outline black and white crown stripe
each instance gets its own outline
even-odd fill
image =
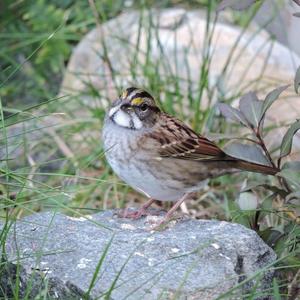
[[[153,97],[147,92],[141,89],[140,89],[133,87],[129,87],[131,88],[126,89],[127,94],[126,97],[130,101],[136,98],[148,98],[153,99]]]

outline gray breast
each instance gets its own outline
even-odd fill
[[[151,151],[151,147],[148,146],[145,153],[137,143],[142,132],[134,130],[119,127],[109,120],[105,122],[103,130],[103,138],[105,153],[106,157],[114,172],[124,181],[133,188],[149,197],[164,201],[176,201],[186,193],[199,189],[202,181],[199,176],[202,172],[200,167],[197,162],[170,159],[164,158],[157,160],[157,153]]]

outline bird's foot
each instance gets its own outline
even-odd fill
[[[154,230],[161,230],[165,229],[170,222],[170,221],[178,219],[178,217],[174,216],[176,211],[181,204],[185,201],[185,199],[189,197],[189,194],[185,194],[182,198],[178,200],[166,214],[163,219],[159,220],[150,220],[149,223],[153,225],[151,229]]]
[[[127,208],[125,209],[120,210],[117,214],[118,217],[122,218],[135,219],[133,220],[139,219],[144,216],[150,215],[149,214],[146,209],[145,210],[142,206],[139,210],[131,210]]]
[[[148,199],[148,201],[142,206],[137,210],[131,210],[127,208],[119,211],[119,213],[117,213],[118,217],[122,218],[137,219],[141,218],[141,217],[149,215],[152,215],[151,212],[148,212],[148,209],[155,200],[151,198],[152,199]]]

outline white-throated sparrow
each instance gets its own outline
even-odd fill
[[[154,200],[169,201],[177,201],[167,214],[164,220],[167,220],[177,208],[186,198],[189,193],[199,190],[206,179],[215,177],[238,170],[237,169],[273,175],[279,171],[275,168],[241,160],[225,154],[217,145],[195,132],[182,122],[160,110],[157,106],[152,96],[147,92],[138,88],[132,87],[125,90],[121,96],[112,104],[106,116],[103,131],[103,139],[106,158],[116,174],[134,189],[146,195],[149,199],[146,204],[142,206],[138,212],[128,213],[125,217],[137,218],[145,214],[146,210]]]

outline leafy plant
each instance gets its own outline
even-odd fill
[[[263,101],[258,99],[257,95],[252,91],[241,97],[239,107],[238,109],[233,107],[228,104],[223,103],[217,104],[220,111],[226,118],[239,123],[250,131],[250,137],[244,138],[244,140],[250,142],[246,147],[244,144],[236,143],[230,144],[227,148],[227,152],[231,153],[247,160],[252,160],[259,163],[267,164],[276,168],[280,168],[282,159],[290,154],[292,149],[292,144],[294,136],[300,128],[300,122],[298,119],[291,125],[282,139],[280,147],[280,153],[276,159],[271,156],[271,151],[268,149],[264,140],[265,135],[264,128],[264,122],[266,113],[271,106],[278,98],[283,91],[287,89],[289,85],[286,85],[275,89],[268,94]],[[282,187],[282,192],[288,193],[293,190],[293,186],[291,186],[285,181],[288,179],[284,173],[280,172],[276,176],[278,177]],[[288,168],[289,164],[286,164],[284,168]]]
[[[267,130],[264,126],[265,117],[270,107],[289,86],[287,85],[275,89],[266,95],[265,100],[259,100],[256,94],[253,92],[248,93],[240,99],[239,107],[235,108],[225,103],[218,104],[218,108],[224,117],[232,121],[240,124],[247,129],[248,133],[247,137],[243,138],[246,143],[233,143],[228,146],[226,151],[240,158],[272,166],[280,170],[275,176],[276,180],[271,183],[258,181],[245,180],[243,184],[236,204],[231,208],[233,219],[257,231],[260,236],[276,251],[279,257],[297,251],[292,262],[286,259],[281,264],[286,267],[290,264],[299,265],[300,261],[299,250],[299,229],[300,179],[300,161],[291,161],[285,162],[282,166],[282,160],[290,154],[292,149],[293,138],[300,128],[300,120],[295,120],[289,127],[285,134],[281,139],[279,148],[275,149],[268,149],[265,140],[267,134]],[[299,81],[300,74],[298,69],[295,79],[295,91],[298,92]]]

